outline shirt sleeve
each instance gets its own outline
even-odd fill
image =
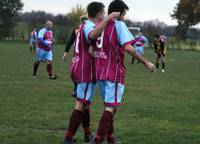
[[[86,39],[89,44],[91,41],[90,35],[95,26],[96,25],[92,22],[88,20],[87,20],[84,27],[84,34]]]
[[[74,29],[72,33],[71,33],[70,37],[67,41],[66,46],[64,52],[69,52],[69,51],[75,40],[76,34],[75,35],[75,31]]]
[[[143,39],[145,44],[148,44],[148,41],[146,37],[144,36],[142,36]]]
[[[124,22],[120,21],[115,21],[116,28],[118,41],[120,44],[121,45],[123,46],[127,44],[133,44],[135,42],[134,38],[128,29],[128,28]]]
[[[43,29],[39,31],[38,35],[38,39],[43,39],[45,34],[45,29]]]

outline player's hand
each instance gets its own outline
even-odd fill
[[[67,56],[67,52],[64,52],[63,57],[63,59],[62,57],[63,61],[66,61]]]
[[[52,41],[46,40],[45,42],[48,47],[51,48],[52,48],[52,43],[53,45]]]
[[[115,18],[119,17],[120,16],[120,12],[113,12],[107,16],[105,20],[107,22],[112,19]]]
[[[45,42],[47,43],[45,44],[52,45],[52,41],[46,40]]]
[[[150,62],[146,62],[148,63],[145,63],[145,65],[150,72],[155,72],[156,70],[156,68],[154,64]]]

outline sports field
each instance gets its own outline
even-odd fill
[[[127,54],[126,61],[127,72],[126,76],[125,91],[123,101],[115,118],[115,133],[118,141],[121,141],[122,144],[200,144],[200,52],[192,51],[167,51],[166,66],[166,73],[159,72],[151,74],[140,64],[130,65],[130,58]],[[69,65],[71,57],[70,54],[66,62],[62,62],[62,56],[64,49],[64,45],[55,45],[54,64],[53,64],[55,72],[58,77],[58,80],[49,80],[47,74],[45,64],[41,64],[39,68],[37,79],[32,79],[32,65],[34,60],[34,56],[29,54],[28,44],[7,42],[0,42],[0,144],[59,144],[62,139],[65,130],[74,105],[74,99],[70,96],[73,86],[69,74]],[[91,115],[92,119],[91,126],[92,130],[96,132],[99,118],[103,109],[103,105],[96,88],[94,103],[92,104]],[[145,49],[145,56],[151,61],[155,62],[155,55],[152,49]],[[81,126],[75,137],[78,144],[83,140],[83,131]]]

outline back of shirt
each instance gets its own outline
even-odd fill
[[[125,47],[127,44],[131,44],[135,42],[135,41],[124,22],[118,21],[114,21],[114,20],[108,23],[100,37],[96,40],[96,44],[94,45],[95,49],[94,54],[95,59],[94,60],[95,72],[95,76],[97,80],[107,80],[113,82],[121,83],[123,84],[124,82],[125,74],[124,55],[125,51]]]
[[[95,81],[94,77],[93,68],[93,59],[90,53],[89,52],[90,44],[89,35],[91,31],[89,32],[88,33],[88,29],[93,29],[95,25],[90,21],[86,21],[86,23],[82,24],[78,33],[76,37],[73,52],[73,56],[71,65],[70,69],[71,75],[72,80],[76,83],[80,83],[84,82],[86,83],[93,82]]]

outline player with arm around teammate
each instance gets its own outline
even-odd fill
[[[87,7],[88,16],[88,20],[81,25],[80,30],[77,36],[76,37],[74,48],[74,52],[71,65],[71,75],[72,79],[76,84],[77,82],[77,94],[76,98],[75,107],[72,113],[71,117],[69,121],[68,127],[65,133],[65,137],[63,143],[66,144],[73,144],[72,140],[80,124],[83,120],[83,117],[85,110],[89,108],[90,104],[92,101],[95,83],[94,72],[93,58],[89,51],[91,43],[93,42],[93,40],[97,38],[107,24],[110,19],[119,15],[119,13],[114,13],[108,16],[106,19],[102,20],[104,17],[105,12],[104,11],[104,6],[102,3],[98,2],[91,2]],[[97,27],[95,27],[95,23],[97,23],[100,21],[102,21]]]
[[[124,62],[125,50],[132,56],[139,60],[151,71],[155,71],[155,66],[150,62],[140,55],[137,54],[135,48],[131,45],[135,43],[135,40],[129,31],[126,25],[122,20],[124,19],[126,12],[129,8],[122,0],[115,0],[110,3],[108,10],[108,14],[112,13],[113,11],[120,12],[120,16],[118,20],[113,20],[107,24],[100,36],[97,38],[94,50],[94,57],[95,75],[105,107],[99,122],[98,129],[96,135],[94,139],[92,139],[91,143],[96,144],[101,144],[106,135],[107,137],[107,144],[115,144],[116,142],[113,136],[114,130],[113,119],[114,115],[117,111],[117,107],[121,104],[122,97],[124,90],[125,68]]]

